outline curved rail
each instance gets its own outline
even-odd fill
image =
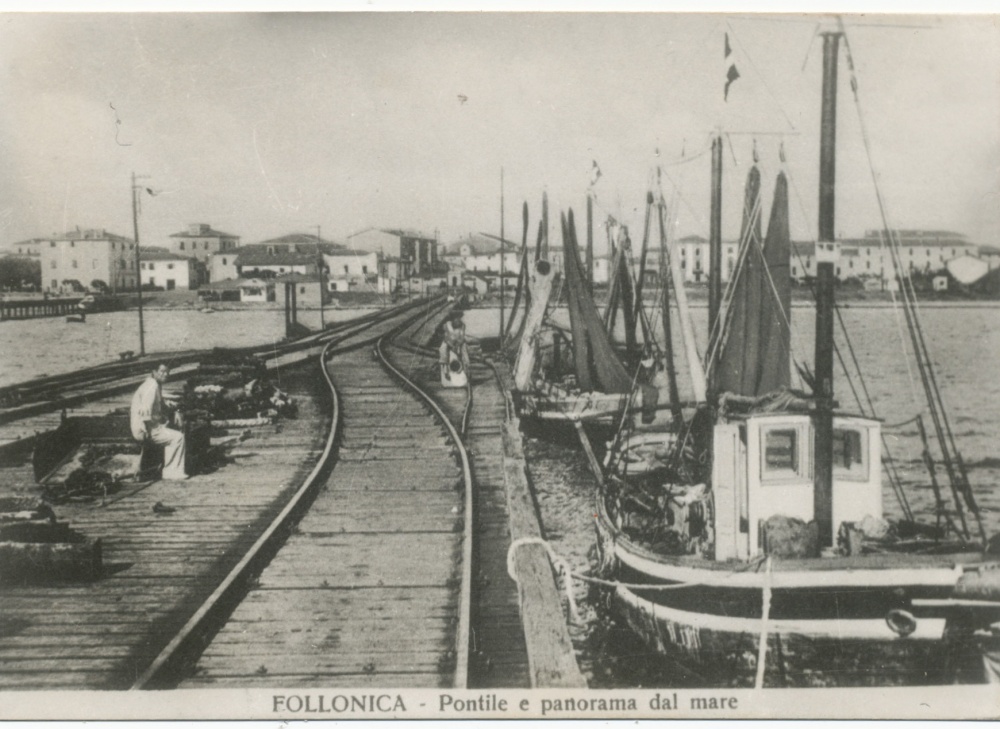
[[[130,379],[147,373],[151,363],[159,359],[166,359],[176,366],[191,364],[204,357],[211,350],[204,349],[152,354],[142,359],[125,362],[110,362],[71,372],[48,376],[0,387],[0,423],[17,421],[45,412],[56,410],[114,394],[135,384]],[[334,337],[348,336],[412,308],[420,308],[428,304],[428,300],[416,300],[391,309],[379,310],[335,324],[323,330],[280,343],[226,349],[234,354],[242,354],[260,357],[267,360],[320,345]],[[97,386],[98,390],[88,389]]]
[[[266,564],[284,533],[306,507],[321,477],[330,465],[339,431],[340,415],[340,402],[338,393],[326,365],[327,358],[336,350],[341,353],[370,344],[374,336],[338,349],[352,334],[347,334],[327,342],[320,355],[321,369],[329,390],[332,403],[330,426],[323,450],[316,464],[286,505],[211,594],[132,685],[131,690],[151,689],[167,685],[183,667],[190,655],[202,648],[208,627],[224,616],[238,592],[244,588],[247,578]],[[381,337],[393,336],[424,314],[420,312],[410,317]],[[441,307],[433,302],[423,302],[433,311]]]
[[[459,620],[457,628],[456,665],[454,684],[456,688],[467,688],[469,665],[469,640],[470,636],[473,545],[473,482],[470,461],[462,438],[439,404],[417,384],[393,364],[389,360],[382,348],[388,334],[378,339],[374,348],[375,353],[382,365],[427,404],[440,420],[450,435],[460,457],[465,489],[461,591],[459,606]],[[467,411],[471,404],[471,396],[467,404]]]

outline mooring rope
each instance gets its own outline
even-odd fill
[[[766,661],[768,634],[768,626],[771,598],[771,560],[768,556],[765,564],[762,611],[761,628],[758,649],[755,682],[755,689],[761,689],[763,685]]]

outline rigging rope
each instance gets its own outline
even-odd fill
[[[965,470],[964,463],[958,451],[937,382],[933,366],[919,320],[919,309],[911,276],[907,273],[903,280],[904,310],[927,399],[928,408],[934,423],[942,455],[951,483],[956,505],[961,515],[959,491],[976,519],[980,536],[985,544],[987,538],[981,515]],[[837,17],[845,43],[846,56],[850,75],[850,82],[872,180],[874,185],[884,228],[890,239],[890,248],[897,263],[897,270],[902,272],[902,264],[899,241],[889,223],[885,204],[875,170],[867,128],[861,106],[855,69],[849,41],[842,19]],[[954,450],[955,464],[948,448]],[[954,469],[958,466],[958,479]]]

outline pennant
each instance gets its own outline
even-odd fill
[[[602,173],[596,160],[592,160],[592,166],[590,184],[592,187],[596,184]]]
[[[724,101],[728,100],[728,94],[731,84],[740,77],[740,75],[736,67],[735,62],[730,62],[728,66],[726,77],[726,82],[724,88]],[[732,49],[729,42],[728,33],[725,33],[725,45],[724,58],[728,60],[732,53]]]
[[[155,196],[159,194],[159,193],[150,188],[146,187],[145,190],[150,196]]]

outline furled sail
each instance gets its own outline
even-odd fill
[[[725,329],[722,335],[722,347],[715,378],[715,391],[755,397],[790,385],[789,351],[790,347],[790,288],[789,265],[790,247],[787,180],[783,172],[777,179],[766,241],[761,240],[760,175],[756,165],[749,172],[746,187],[740,254]]]
[[[583,392],[627,393],[631,391],[632,380],[613,349],[603,322],[592,299],[588,294],[576,239],[572,211],[570,211],[568,221],[563,217],[564,263],[568,304],[571,323],[577,385]]]

